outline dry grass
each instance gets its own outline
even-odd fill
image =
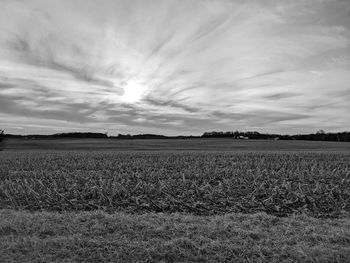
[[[69,212],[61,213],[37,212],[33,213],[20,211],[6,210],[0,210],[0,262],[7,262],[347,262],[350,257],[350,219],[316,219],[301,215],[287,218],[280,218],[262,213],[250,215],[240,214],[229,214],[221,216],[195,216],[180,214],[174,214],[150,213],[142,215],[130,215],[122,213],[107,214],[101,211],[89,212]]]

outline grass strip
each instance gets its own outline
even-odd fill
[[[8,210],[0,210],[0,262],[346,262],[350,257],[350,218],[334,219],[319,219],[301,215],[281,218],[263,213],[251,214],[243,214],[235,213],[223,215],[203,216],[176,213],[172,214],[158,213],[136,214],[118,213],[108,214],[102,211],[80,212],[35,212]]]

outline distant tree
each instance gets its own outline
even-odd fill
[[[4,137],[4,130],[0,130],[0,150],[1,152],[4,148],[4,141],[3,143]]]
[[[83,132],[74,132],[70,133],[65,133],[55,134],[46,136],[44,137],[55,138],[108,138],[107,133],[101,133]],[[43,138],[43,136],[39,135],[35,135],[36,138]]]

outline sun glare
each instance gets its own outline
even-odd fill
[[[144,93],[146,89],[146,87],[142,84],[136,81],[129,81],[125,87],[123,87],[124,89],[124,93],[122,97],[124,101],[131,103],[139,101]]]

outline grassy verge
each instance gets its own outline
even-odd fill
[[[317,219],[301,215],[281,218],[263,213],[253,214],[233,214],[210,216],[197,216],[182,214],[173,214],[151,213],[140,215],[120,213],[108,214],[100,211],[88,212],[36,212],[32,213],[24,211],[0,210],[0,262],[346,262],[350,257],[350,219]]]

